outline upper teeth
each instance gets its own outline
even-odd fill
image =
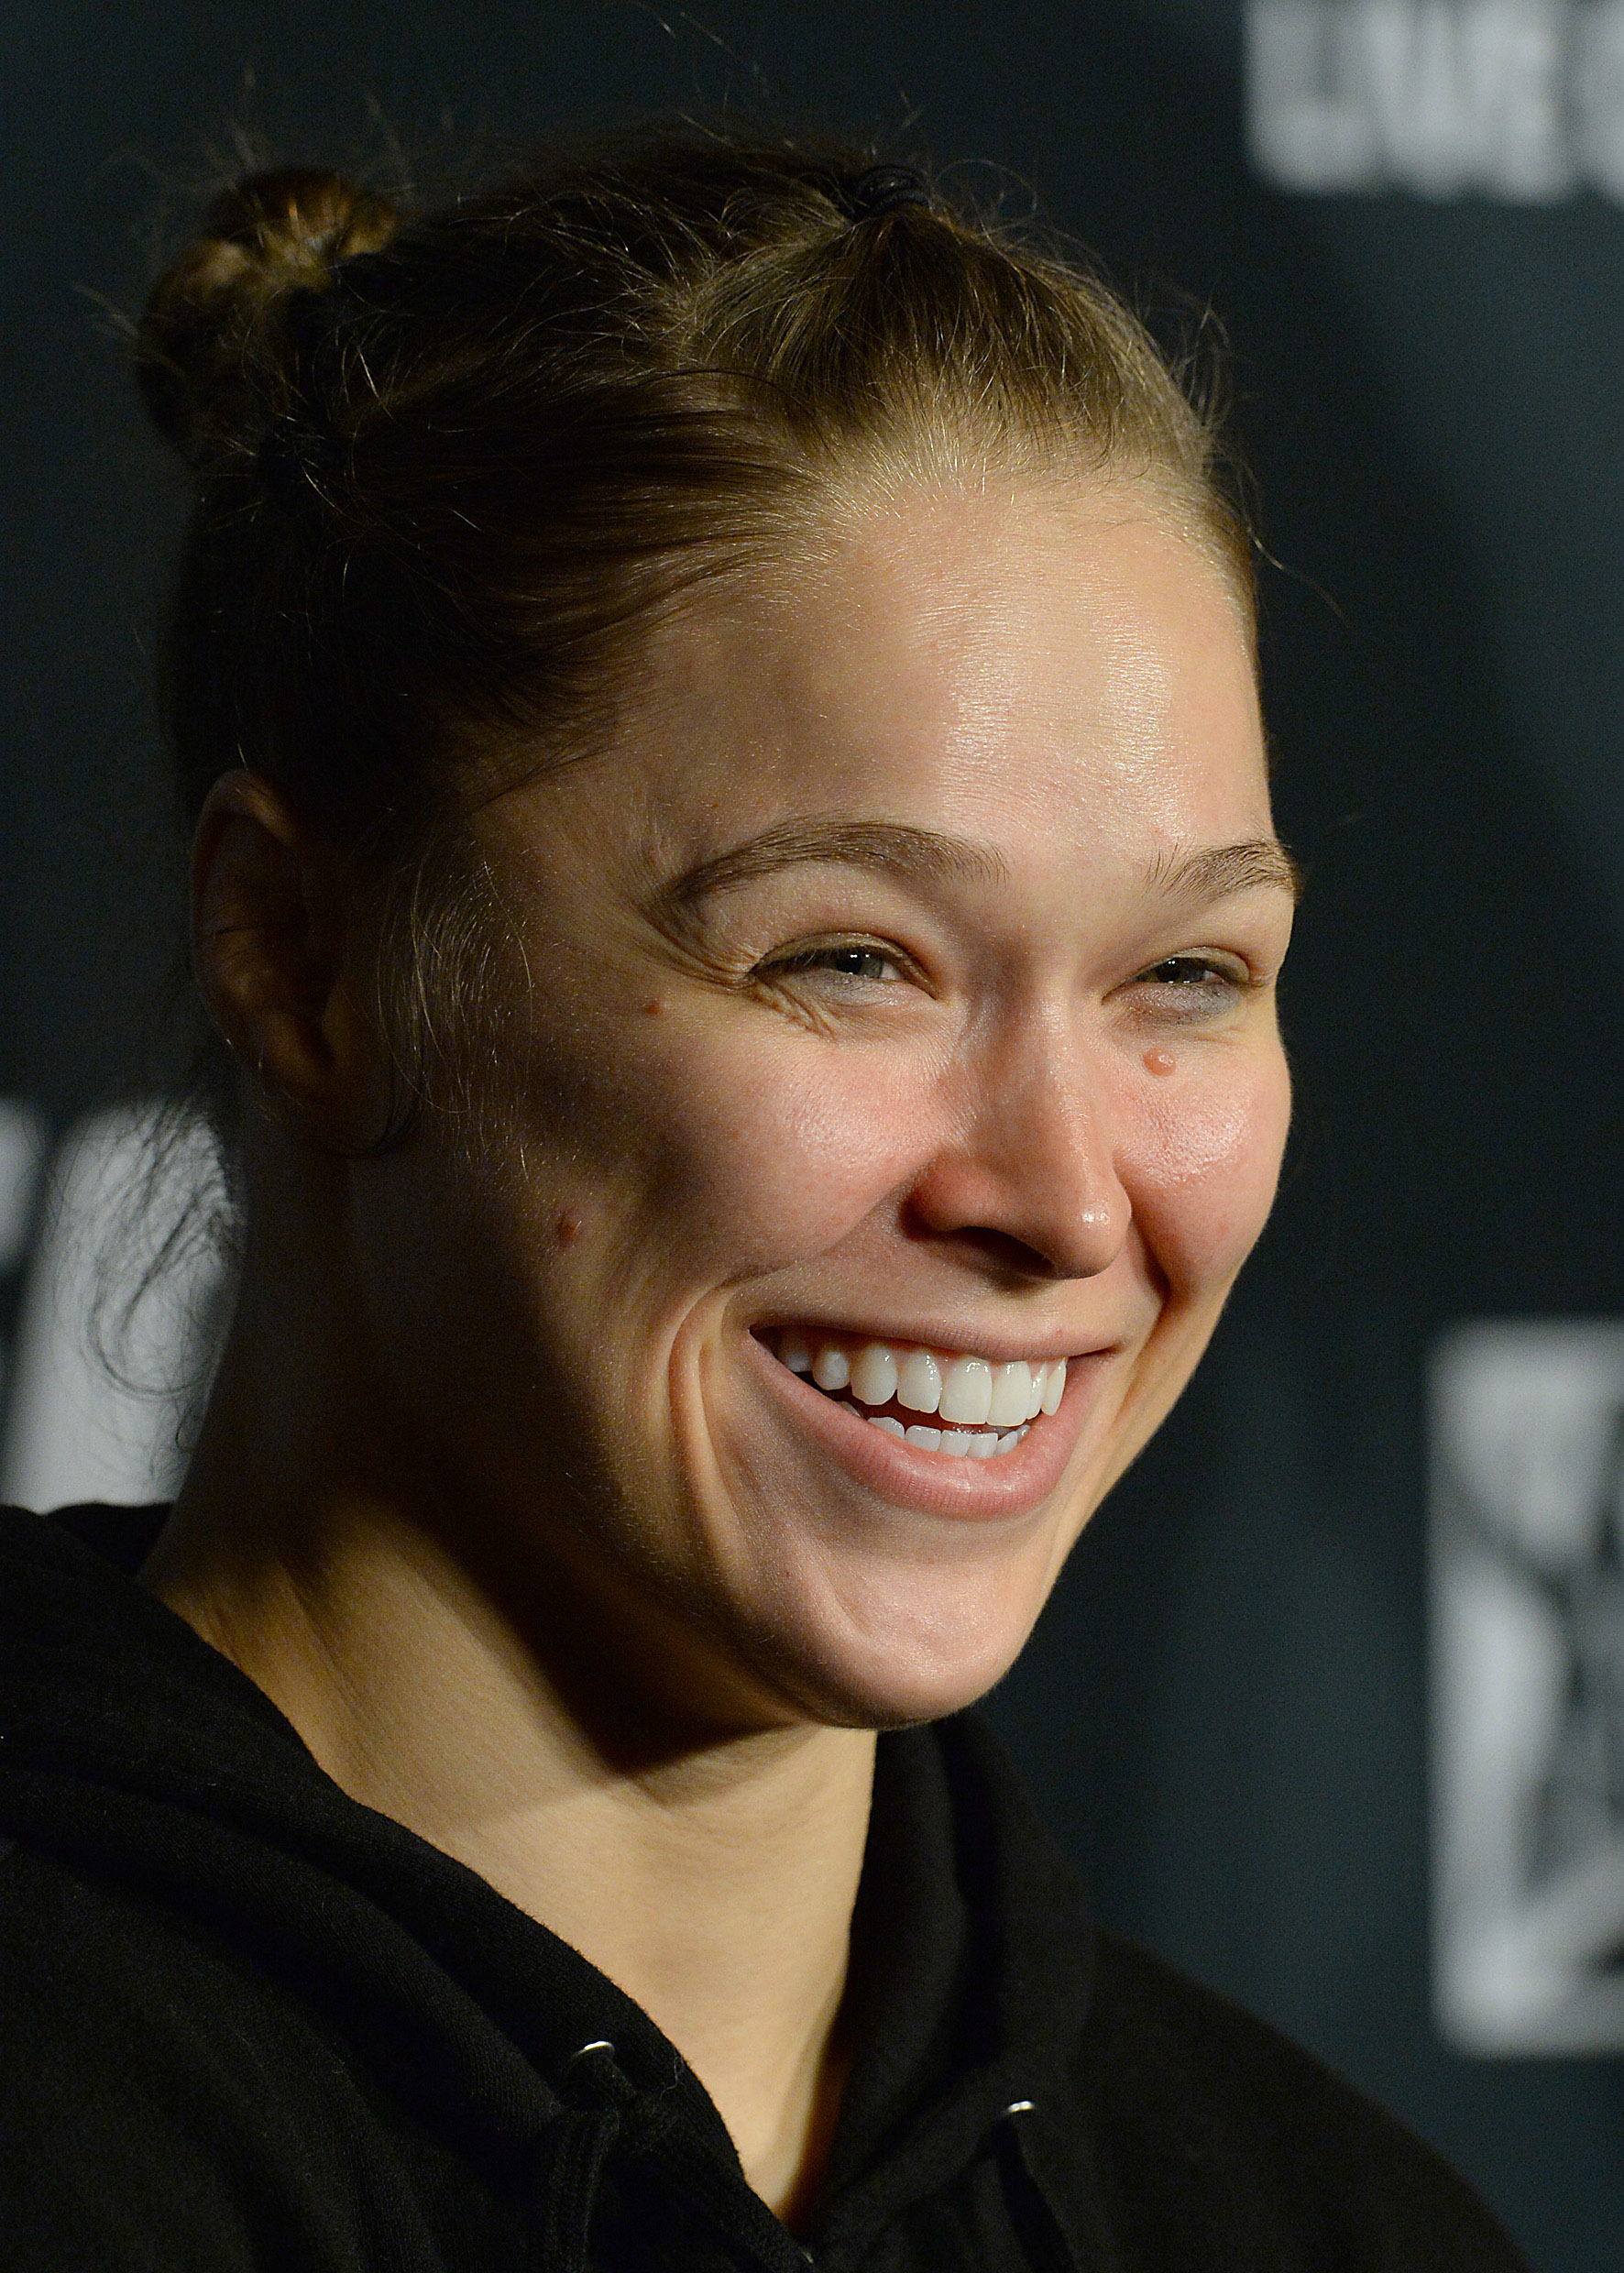
[[[980,1357],[872,1342],[853,1347],[831,1341],[814,1342],[790,1330],[780,1338],[779,1356],[793,1371],[809,1373],[820,1388],[831,1393],[849,1387],[856,1400],[875,1407],[893,1401],[921,1413],[936,1413],[956,1426],[1009,1428],[1058,1410],[1066,1383],[1066,1359],[992,1363]]]

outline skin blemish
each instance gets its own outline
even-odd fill
[[[582,1226],[579,1214],[572,1209],[565,1208],[559,1213],[555,1221],[555,1235],[559,1246],[564,1248],[572,1246],[579,1236]]]
[[[1172,1074],[1176,1069],[1176,1060],[1169,1051],[1156,1046],[1145,1052],[1144,1062],[1147,1070],[1156,1075],[1164,1077]]]

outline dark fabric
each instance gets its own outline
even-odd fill
[[[1089,1924],[1069,1869],[1036,1822],[997,1748],[971,1718],[883,1739],[854,1946],[855,2062],[815,2224],[796,2240],[747,2187],[724,2126],[694,2075],[644,2015],[587,1962],[459,1865],[339,1792],[264,1695],[133,1582],[162,1510],[0,1513],[0,2257],[18,2273],[803,2273],[807,2261],[844,2273],[1509,2273],[1522,2261],[1461,2182],[1410,2136],[1269,2029]]]

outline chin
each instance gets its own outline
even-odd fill
[[[1010,1585],[1006,1577],[944,1590],[937,1587],[899,1587],[893,1578],[846,1585],[775,1631],[764,1651],[775,1688],[791,1696],[807,1718],[834,1726],[886,1729],[941,1719],[976,1703],[1004,1678],[1026,1642],[1046,1598],[1048,1586]]]

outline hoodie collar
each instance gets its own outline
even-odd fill
[[[862,2019],[812,2242],[819,2261],[854,2262],[886,2221],[949,2181],[1014,2123],[1074,2137],[1083,2125],[1070,2072],[1088,2014],[1092,1979],[1092,1934],[1074,1874],[1033,1812],[1001,1747],[973,1715],[880,1739],[875,1804],[853,1932],[853,1991]]]

